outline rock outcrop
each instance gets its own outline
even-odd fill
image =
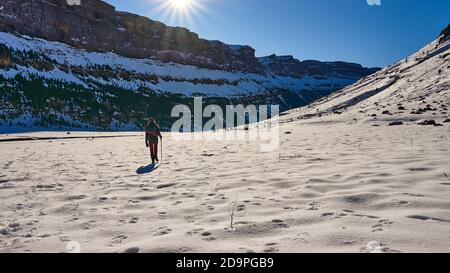
[[[440,37],[439,42],[442,43],[450,39],[450,23],[441,33]]]
[[[300,77],[310,76],[319,77],[328,77],[335,76],[339,77],[358,78],[358,79],[376,72],[380,68],[367,68],[363,67],[359,64],[340,62],[323,62],[311,60],[300,61],[291,56],[283,56],[271,55],[271,56],[259,58],[261,64],[262,64],[264,71],[281,76]]]
[[[141,59],[146,58],[207,68],[231,71],[240,71],[261,74],[269,73],[283,76],[302,77],[306,76],[325,77],[340,75],[349,76],[349,78],[358,79],[373,73],[377,69],[367,69],[357,64],[340,62],[326,63],[315,61],[307,61],[301,62],[290,56],[272,56],[260,58],[255,58],[255,50],[249,46],[242,46],[228,45],[219,41],[210,41],[199,38],[198,34],[181,27],[170,27],[148,18],[125,12],[116,11],[115,7],[100,0],[0,0],[0,31],[30,36],[64,43],[80,49],[98,52],[114,52],[121,56]]]
[[[166,129],[174,122],[170,111],[177,104],[191,105],[193,96],[202,96],[206,104],[215,104],[225,109],[226,105],[233,104],[279,105],[282,111],[306,105],[351,84],[376,70],[365,68],[357,64],[338,62],[300,61],[291,56],[273,56],[256,58],[254,49],[249,46],[229,45],[219,41],[208,41],[184,28],[171,27],[138,15],[118,11],[112,6],[100,0],[0,0],[0,132],[6,132],[41,129],[128,130],[142,129],[148,116],[155,116]]]
[[[185,28],[177,27],[170,27],[147,18],[129,13],[116,11],[115,7],[99,0],[80,0],[81,5],[73,4],[77,1],[57,0],[0,0],[0,31],[14,33],[36,37],[51,41],[58,41],[87,51],[114,52],[125,57],[140,58],[155,58],[164,61],[210,68],[228,70],[241,70],[260,73],[261,69],[259,62],[255,57],[255,50],[245,45],[238,50],[234,50],[224,43],[200,39],[198,35]]]

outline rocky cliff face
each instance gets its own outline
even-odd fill
[[[329,63],[314,61],[300,61],[290,56],[273,56],[256,58],[254,49],[248,46],[228,45],[221,42],[201,39],[194,33],[184,28],[173,28],[147,18],[123,12],[117,12],[113,6],[98,0],[0,0],[0,133],[18,130],[37,130],[43,128],[93,130],[130,130],[142,128],[148,116],[157,117],[163,127],[169,128],[173,122],[170,111],[175,104],[192,105],[192,96],[202,96],[206,104],[214,104],[224,107],[230,104],[278,104],[283,111],[308,104],[353,83],[375,71],[355,64],[341,62]]]
[[[114,7],[102,1],[96,0],[80,0],[81,5],[71,4],[77,1],[57,0],[0,0],[0,31],[16,33],[45,39],[51,41],[58,41],[72,46],[90,51],[113,52],[126,57],[139,58],[157,58],[162,61],[173,62],[211,68],[229,70],[243,70],[251,72],[261,72],[260,64],[254,55],[255,51],[249,47],[243,47],[238,50],[234,50],[224,43],[200,39],[198,35],[184,28],[176,27],[169,27],[163,24],[144,17],[124,12],[117,12]]]
[[[99,0],[0,0],[0,31],[14,33],[36,37],[51,41],[58,41],[87,51],[106,52],[113,52],[126,57],[156,59],[165,62],[171,62],[196,66],[206,68],[234,71],[241,71],[261,74],[268,73],[285,76],[299,77],[308,76],[326,77],[339,74],[359,78],[375,72],[364,68],[359,65],[340,62],[334,63],[325,63],[314,61],[301,62],[290,56],[271,56],[259,59],[255,57],[255,50],[249,46],[234,46],[225,44],[219,41],[211,41],[200,39],[198,35],[184,28],[176,27],[169,27],[163,24],[138,15],[116,11],[115,7]]]
[[[378,68],[365,68],[358,64],[342,62],[323,62],[311,60],[304,61],[300,61],[291,56],[284,56],[271,55],[271,56],[258,58],[264,70],[272,74],[283,76],[296,77],[296,78],[308,76],[323,77],[328,77],[333,76],[353,78],[360,78],[371,74],[379,70]]]

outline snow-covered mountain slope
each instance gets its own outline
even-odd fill
[[[450,50],[449,27],[443,31],[440,37],[416,53],[399,62],[362,79],[354,84],[332,94],[306,107],[292,110],[284,115],[283,121],[303,120],[313,118],[313,122],[323,122],[333,120],[339,120],[347,122],[358,122],[376,125],[388,125],[415,124],[420,123],[440,126],[442,123],[449,122],[450,114]]]
[[[171,124],[170,111],[175,104],[183,103],[190,106],[192,96],[202,96],[206,98],[206,103],[225,105],[231,102],[262,104],[271,103],[280,104],[282,109],[286,110],[305,105],[352,83],[373,71],[357,65],[343,64],[337,66],[323,63],[324,70],[310,72],[306,69],[302,75],[279,75],[272,71],[262,74],[239,71],[217,70],[173,63],[166,63],[153,59],[138,59],[128,58],[112,53],[90,52],[57,42],[0,32],[0,111],[1,130],[6,132],[10,128],[24,127],[28,130],[42,127],[55,129],[64,128],[128,130],[141,127],[146,117],[150,115],[157,116],[166,127]],[[357,68],[350,71],[339,68],[342,66]],[[302,68],[308,68],[308,64],[302,64]]]
[[[346,86],[378,70],[364,67],[358,64],[338,62],[300,61],[291,56],[273,56],[259,58],[255,57],[255,49],[247,45],[231,45],[218,41],[209,41],[185,28],[169,26],[142,16],[116,10],[114,6],[99,0],[84,0],[75,6],[64,0],[18,0],[0,2],[0,132],[22,129],[78,129],[127,130],[141,128],[149,115],[159,119],[164,127],[169,127],[173,121],[170,116],[171,107],[181,103],[189,106],[193,103],[192,96],[203,96],[206,103],[222,106],[230,104],[279,104],[282,111],[306,105]]]
[[[260,94],[275,89],[285,89],[295,91],[300,91],[305,89],[322,90],[327,90],[350,84],[356,80],[358,75],[333,75],[329,77],[317,78],[313,76],[298,78],[219,70],[214,70],[185,65],[171,63],[167,64],[159,61],[147,59],[132,59],[123,57],[113,53],[98,53],[75,49],[65,44],[26,37],[20,37],[7,33],[0,33],[0,43],[7,47],[15,53],[28,52],[35,52],[39,57],[41,62],[48,61],[50,67],[41,69],[23,64],[18,63],[10,67],[0,70],[0,75],[9,79],[13,78],[17,75],[28,76],[32,75],[52,80],[58,80],[81,85],[87,88],[94,87],[97,83],[101,85],[110,85],[129,90],[136,90],[143,87],[158,92],[164,92],[182,94],[190,96],[194,94],[203,94],[207,96],[230,96]],[[94,70],[101,70],[112,73],[112,75],[95,75]],[[127,73],[128,77],[124,76],[122,72]]]

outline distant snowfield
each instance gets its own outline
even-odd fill
[[[121,78],[117,78],[106,81],[99,78],[85,77],[55,69],[51,71],[39,71],[33,68],[21,67],[17,69],[0,70],[0,75],[6,78],[14,78],[17,74],[26,75],[36,75],[43,78],[59,80],[79,84],[87,88],[86,80],[91,80],[100,84],[116,86],[131,90],[135,90],[143,86],[155,91],[190,95],[200,93],[211,96],[229,96],[247,94],[256,94],[277,88],[295,91],[307,90],[312,88],[328,90],[331,85],[343,86],[353,83],[354,79],[339,75],[325,79],[317,79],[313,77],[295,78],[237,72],[232,72],[200,68],[192,66],[169,63],[163,63],[155,60],[126,58],[112,53],[99,53],[76,49],[65,44],[23,36],[19,37],[8,33],[0,32],[0,42],[12,49],[19,51],[34,51],[46,56],[58,64],[76,67],[83,67],[108,66],[114,70],[121,70],[148,75],[155,75],[161,78],[168,77],[177,79],[181,81],[167,81],[162,79],[156,84],[140,80],[127,81]],[[221,85],[213,84],[192,83],[188,81],[197,79],[223,80],[228,82]],[[238,84],[228,84],[232,82]]]
[[[75,128],[53,126],[41,127],[35,124],[40,120],[35,116],[30,113],[25,113],[27,114],[22,114],[16,118],[5,121],[4,120],[0,121],[0,136],[7,134],[11,134],[49,131],[50,132],[78,132],[89,131],[98,133],[99,129],[89,124],[78,121],[67,115],[61,114],[55,114],[56,118],[64,120],[68,124],[72,124],[76,126]],[[111,123],[111,130],[108,132],[115,131],[120,131],[124,132],[129,131],[135,131],[139,129],[133,124],[127,124],[121,123],[113,119]],[[0,109],[0,114],[2,113],[2,109]]]

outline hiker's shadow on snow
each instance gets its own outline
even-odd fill
[[[159,166],[160,165],[154,164],[150,164],[150,165],[143,167],[145,166],[143,166],[138,169],[137,169],[136,173],[139,175],[148,174],[156,170]]]

